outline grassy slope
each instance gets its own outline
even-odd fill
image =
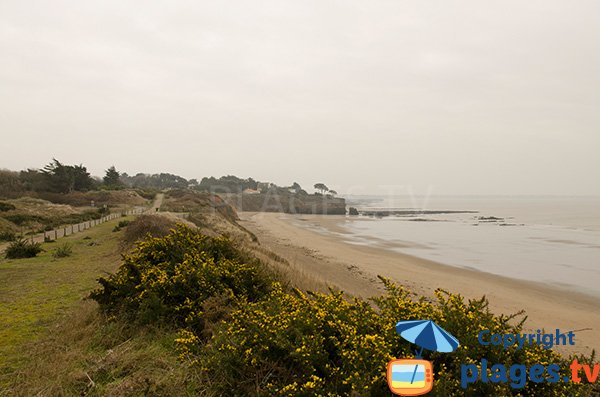
[[[80,233],[42,246],[46,250],[36,258],[13,260],[0,259],[0,395],[38,395],[43,396],[66,395],[105,395],[118,396],[141,395],[207,395],[205,379],[201,379],[198,373],[186,363],[179,360],[174,348],[176,330],[151,326],[146,327],[108,320],[98,311],[96,302],[82,299],[98,286],[96,279],[101,275],[114,272],[120,264],[120,247],[123,232],[113,233],[112,229],[120,218]],[[73,244],[73,256],[54,260],[52,250],[66,242]],[[264,256],[266,263],[279,261]]]
[[[84,297],[97,285],[96,278],[107,272],[113,272],[118,266],[120,257],[118,233],[111,232],[118,219],[55,242],[43,244],[45,251],[35,258],[14,260],[0,259],[0,385],[7,375],[24,362],[22,351],[24,345],[44,334],[49,324],[57,319]],[[73,254],[69,257],[58,259],[52,258],[52,252],[58,246],[68,242],[73,245]]]
[[[154,326],[146,327],[108,320],[99,311],[96,302],[83,300],[98,284],[96,280],[99,276],[114,272],[119,266],[123,231],[115,233],[111,230],[121,218],[43,246],[46,251],[35,258],[15,260],[0,259],[0,395],[76,396],[81,395],[116,396],[145,395],[203,395],[202,382],[193,370],[179,360],[174,348],[175,331]],[[52,257],[52,251],[65,242],[73,244],[73,255],[59,260]]]

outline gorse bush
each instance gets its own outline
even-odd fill
[[[526,345],[521,349],[479,345],[476,334],[485,328],[493,333],[521,333],[523,321],[517,321],[517,316],[497,316],[490,312],[486,298],[465,301],[461,296],[438,290],[434,303],[423,298],[413,299],[408,291],[384,279],[385,293],[371,300],[350,299],[340,292],[320,293],[303,293],[298,290],[287,290],[265,273],[263,266],[236,248],[226,238],[211,238],[180,225],[164,238],[151,238],[139,243],[133,253],[127,256],[116,275],[100,280],[102,287],[91,294],[103,309],[117,316],[132,317],[142,322],[161,320],[180,329],[175,345],[181,357],[203,373],[212,394],[235,396],[390,396],[386,381],[386,366],[391,358],[413,358],[415,347],[397,335],[394,326],[400,320],[431,319],[457,337],[462,345],[453,353],[424,352],[423,358],[433,361],[435,385],[431,396],[468,396],[564,396],[589,395],[589,384],[527,382],[522,389],[512,389],[508,383],[472,383],[466,391],[460,387],[460,364],[480,364],[482,358],[507,367],[515,363],[527,366],[555,363],[567,371],[569,362],[554,352],[535,345]]]
[[[340,293],[304,295],[298,291],[293,295],[277,287],[266,300],[248,305],[231,314],[231,318],[219,328],[210,343],[204,346],[192,329],[184,330],[177,342],[184,358],[194,360],[209,376],[218,394],[240,395],[350,395],[354,390],[369,395],[390,395],[384,380],[386,364],[392,357],[391,353],[394,340],[386,329],[390,326],[379,320],[377,314],[368,303],[362,300],[349,301]]]
[[[205,345],[192,328],[183,330],[177,341],[182,357],[193,361],[207,373],[217,393],[230,395],[333,396],[390,396],[386,380],[386,364],[393,358],[411,358],[415,347],[398,336],[394,327],[398,320],[432,319],[459,338],[461,345],[457,351],[451,354],[424,352],[424,358],[434,362],[436,384],[430,395],[447,396],[465,395],[482,396],[518,395],[541,396],[574,396],[587,386],[570,384],[528,383],[524,389],[511,389],[508,384],[477,382],[465,390],[460,387],[460,366],[464,363],[479,363],[481,358],[508,366],[516,362],[528,366],[540,363],[556,363],[568,371],[568,363],[557,354],[536,345],[527,346],[520,350],[506,350],[493,346],[481,346],[473,336],[481,329],[488,329],[494,332],[519,333],[522,324],[510,325],[511,316],[494,316],[488,309],[486,299],[465,302],[460,296],[437,291],[438,301],[433,304],[423,299],[411,300],[407,291],[385,280],[386,294],[373,300],[374,306],[361,299],[348,300],[342,293],[317,294],[287,293],[279,287],[265,300],[247,305],[232,313],[229,320],[221,325],[210,342]]]
[[[99,303],[104,310],[135,317],[143,322],[152,321],[163,318],[180,325],[199,325],[203,323],[200,309],[205,300],[211,297],[224,295],[250,302],[263,298],[270,290],[270,278],[264,270],[255,264],[245,262],[244,256],[226,238],[211,238],[179,224],[172,232],[163,238],[150,238],[137,244],[135,250],[124,258],[124,262],[117,273],[107,278],[98,279],[103,288],[92,292],[91,297]]]
[[[8,259],[14,259],[35,257],[39,253],[43,251],[39,243],[35,243],[25,239],[21,238],[11,242],[5,251],[5,257]]]

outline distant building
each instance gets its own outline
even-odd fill
[[[251,188],[247,188],[245,189],[244,189],[242,193],[245,194],[260,194],[260,192],[259,190],[249,189]]]

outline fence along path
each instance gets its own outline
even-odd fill
[[[161,205],[164,197],[164,193],[158,193],[155,198],[150,208],[146,207],[136,207],[132,209],[117,212],[109,214],[98,219],[64,226],[48,231],[24,237],[28,240],[34,242],[42,242],[52,240],[52,241],[77,233],[98,225],[118,218],[123,216],[132,215],[140,215],[146,213],[154,213]],[[0,255],[1,257],[9,243],[0,244]]]
[[[129,215],[139,215],[145,212],[147,208],[136,208],[113,213],[104,216],[98,219],[83,222],[64,226],[58,228],[26,237],[32,242],[37,242],[52,241],[80,232],[109,221]]]

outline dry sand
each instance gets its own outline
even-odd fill
[[[592,348],[600,349],[600,312],[597,299],[586,295],[541,284],[508,278],[473,270],[454,267],[380,248],[356,245],[345,242],[339,235],[319,232],[316,226],[341,233],[345,230],[339,225],[346,220],[344,216],[295,215],[275,213],[259,213],[243,212],[241,224],[256,234],[262,245],[286,259],[299,270],[331,285],[360,296],[372,296],[382,291],[377,275],[387,277],[407,287],[416,293],[431,297],[435,288],[443,288],[451,292],[459,293],[467,298],[479,298],[484,295],[488,297],[491,309],[497,314],[512,314],[524,308],[528,317],[525,327],[525,332],[535,332],[543,328],[549,333],[558,328],[563,332],[576,331],[575,345],[556,349],[563,353],[589,353]],[[300,223],[306,223],[308,227],[301,227]]]

